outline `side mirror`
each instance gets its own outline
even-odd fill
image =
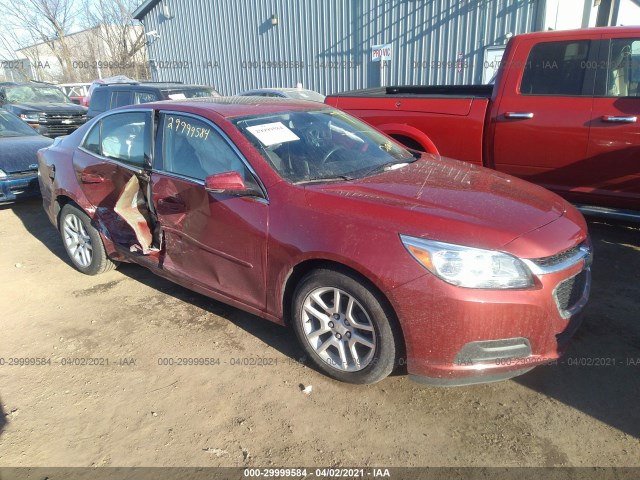
[[[243,193],[248,191],[243,179],[239,173],[234,171],[228,171],[230,172],[225,172],[208,176],[205,180],[205,189],[215,193],[228,193],[232,194]]]

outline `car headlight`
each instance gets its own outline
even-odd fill
[[[39,121],[39,120],[41,113],[36,112],[34,113],[24,113],[19,115],[22,120],[30,122],[35,122]]]
[[[1,168],[0,171],[0,178],[6,178],[7,176],[6,172],[4,172]]]
[[[518,289],[530,287],[534,285],[531,270],[519,259],[506,253],[423,239],[402,235],[401,239],[408,252],[421,264],[431,272],[446,282],[460,287],[482,289]]]

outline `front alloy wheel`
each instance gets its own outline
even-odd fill
[[[294,294],[292,306],[292,323],[301,345],[319,369],[331,377],[345,382],[362,384],[378,382],[390,374],[400,351],[400,335],[393,315],[378,292],[359,276],[348,271],[324,268],[309,272],[300,282]]]
[[[308,343],[324,363],[340,371],[351,372],[361,370],[371,363],[376,349],[376,336],[372,321],[364,308],[353,296],[338,288],[332,287],[322,287],[314,290],[307,295],[304,301],[302,316],[304,332]]]

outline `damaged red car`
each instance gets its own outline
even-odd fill
[[[384,378],[402,364],[413,379],[435,385],[459,385],[507,379],[559,357],[578,323],[590,289],[591,248],[584,219],[568,202],[542,188],[482,167],[412,151],[344,112],[312,102],[245,97],[151,103],[105,113],[39,153],[39,177],[46,213],[59,231],[70,260],[79,271],[93,276],[124,262],[137,263],[178,284],[295,330],[303,349],[321,371],[340,381],[371,384]]]

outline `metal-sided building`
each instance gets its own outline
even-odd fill
[[[157,81],[173,80],[211,85],[223,94],[232,95],[248,89],[267,87],[292,87],[298,84],[325,94],[386,84],[476,84],[490,81],[505,44],[512,35],[533,31],[615,24],[626,3],[637,9],[638,0],[145,0],[134,13],[134,17],[144,23],[152,78]],[[391,56],[384,62],[377,61],[381,53]]]

